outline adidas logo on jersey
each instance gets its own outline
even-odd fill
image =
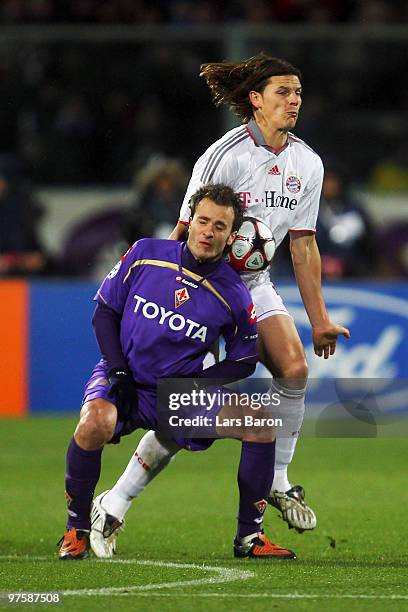
[[[166,324],[173,331],[184,331],[184,335],[193,339],[197,339],[204,343],[206,342],[207,327],[200,324],[177,313],[175,313],[171,310],[167,310],[163,307],[153,302],[149,302],[144,298],[136,294],[134,296],[136,303],[134,310],[134,313],[140,312],[146,319],[158,319],[159,326]]]
[[[268,172],[268,174],[275,175],[281,175],[281,173],[277,165],[274,165]]]

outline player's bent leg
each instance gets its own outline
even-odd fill
[[[286,387],[295,389],[304,388],[307,382],[308,368],[304,349],[296,327],[291,317],[283,314],[276,315],[267,317],[258,322],[258,349],[261,362],[264,364],[274,377],[286,381]]]
[[[161,437],[153,431],[147,431],[140,441],[124,472],[113,487],[105,497],[103,505],[107,512],[122,521],[134,498],[138,497],[149,483],[167,466],[181,448],[175,441]]]
[[[101,447],[113,437],[117,420],[117,409],[112,403],[102,398],[98,398],[87,402],[83,406],[80,413],[80,419],[75,431],[74,437],[78,445],[84,450],[95,450]]]
[[[102,558],[110,558],[116,553],[117,538],[124,523],[124,517],[131,505],[134,498],[138,497],[149,483],[167,466],[181,448],[174,441],[162,438],[153,431],[148,431],[141,440],[125,471],[111,490],[102,493],[94,499],[91,512],[91,528],[90,541],[92,549],[96,556]]]
[[[60,560],[81,560],[89,557],[90,510],[94,491],[100,475],[103,444],[111,438],[115,429],[117,412],[115,406],[101,397],[85,403],[81,411],[80,420],[68,448],[65,486],[68,509],[68,518],[66,532],[57,545],[61,545],[58,556]]]
[[[281,400],[279,407],[284,423],[285,435],[278,435],[276,455],[274,488],[281,490],[286,490],[291,487],[286,474],[287,467],[292,459],[299,432],[303,421],[304,411],[304,400],[308,370],[303,346],[295,326],[291,317],[284,315],[275,315],[261,320],[258,325],[259,335],[258,347],[261,361],[272,374],[274,378],[272,391],[279,393]]]
[[[287,468],[292,460],[299,433],[303,420],[305,407],[304,402],[308,370],[304,349],[292,318],[284,314],[267,317],[258,323],[259,335],[259,348],[260,358],[262,362],[274,376],[271,391],[279,394],[281,399],[280,407],[281,416],[284,422],[285,430],[281,435],[277,433],[275,476],[268,502],[280,511],[284,520],[299,532],[314,529],[317,523],[316,516],[312,509],[304,503],[304,488],[298,485],[292,487],[287,476]]]

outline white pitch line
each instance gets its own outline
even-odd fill
[[[152,583],[148,584],[122,587],[108,587],[97,589],[82,589],[61,591],[63,595],[89,596],[119,594],[129,594],[146,591],[153,591],[166,588],[174,588],[190,586],[198,586],[212,584],[216,584],[241,580],[246,580],[255,576],[254,571],[244,570],[238,570],[229,568],[214,566],[208,566],[193,564],[187,564],[150,560],[133,560],[108,560],[107,563],[120,563],[172,568],[183,569],[193,569],[205,572],[211,572],[218,575],[199,579],[185,580],[162,583]]]
[[[233,592],[227,593],[192,593],[188,594],[184,593],[148,593],[141,592],[137,593],[119,593],[118,596],[134,595],[144,597],[148,596],[163,597],[184,597],[193,598],[197,597],[210,598],[232,598],[255,599],[259,598],[278,599],[360,599],[373,600],[377,599],[382,600],[408,600],[408,595],[376,595],[354,594],[346,594],[292,593],[287,594],[269,593],[237,593]]]
[[[182,569],[193,569],[217,574],[214,576],[198,579],[186,580],[162,583],[152,583],[141,585],[135,585],[120,587],[107,587],[95,589],[79,589],[62,591],[63,595],[89,596],[102,595],[114,595],[128,594],[145,591],[153,591],[159,589],[216,584],[241,580],[246,580],[255,576],[255,572],[248,570],[241,570],[216,566],[209,566],[193,564],[187,564],[154,560],[120,559],[113,559],[105,560],[97,559],[96,561],[100,563],[111,563],[143,565]],[[0,556],[0,559],[13,560],[30,560],[49,561],[50,557],[34,557]]]
[[[331,594],[323,593],[233,593],[178,593],[153,592],[157,589],[172,588],[183,586],[194,586],[206,584],[213,584],[251,578],[255,576],[255,572],[248,570],[239,570],[222,567],[159,561],[160,560],[113,559],[106,560],[98,559],[92,560],[99,563],[133,564],[184,569],[198,569],[204,571],[213,571],[220,576],[167,583],[161,583],[123,587],[110,587],[98,589],[86,589],[61,591],[65,595],[73,595],[102,596],[107,595],[126,596],[153,597],[224,598],[231,598],[254,599],[260,598],[279,599],[334,599],[387,600],[408,600],[408,595],[376,595],[352,593],[335,593]],[[52,557],[42,556],[30,556],[0,555],[0,560],[47,561],[52,562],[56,561]]]

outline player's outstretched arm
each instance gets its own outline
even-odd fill
[[[292,259],[295,275],[301,296],[312,327],[312,335],[315,354],[326,359],[335,353],[337,340],[340,334],[349,339],[350,333],[348,329],[331,322],[325,305],[321,287],[321,264],[319,251],[314,234],[297,232],[290,235],[290,244]]]
[[[174,240],[182,240],[187,230],[187,225],[179,221],[176,225],[172,231],[169,236],[169,239]]]

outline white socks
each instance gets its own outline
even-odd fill
[[[181,448],[174,442],[170,440],[158,439],[154,431],[148,431],[140,441],[135,453],[130,460],[124,472],[114,486],[103,498],[102,504],[105,511],[120,520],[123,520],[125,514],[131,505],[133,498],[137,497],[144,489],[150,481],[166,467],[174,456]]]
[[[287,470],[288,466],[292,460],[299,434],[303,421],[305,409],[305,397],[306,387],[299,389],[291,389],[284,387],[278,381],[273,380],[270,393],[279,393],[281,399],[280,406],[274,410],[274,417],[281,417],[283,422],[283,427],[281,432],[277,428],[275,464],[275,472],[272,489],[282,492],[289,490],[292,486],[289,481],[287,475]]]
[[[292,484],[288,481],[287,470],[287,466],[281,469],[276,469],[276,462],[275,464],[275,469],[273,482],[272,486],[271,491],[276,490],[280,492],[285,492],[292,488]]]

